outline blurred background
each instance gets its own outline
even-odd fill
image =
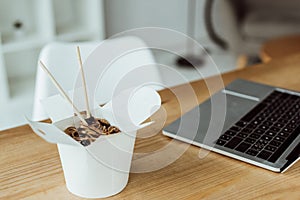
[[[26,123],[23,116],[31,116],[38,55],[43,46],[52,41],[77,42],[103,40],[121,32],[136,28],[151,27],[157,27],[166,28],[186,34],[194,39],[203,46],[216,64],[219,71],[223,73],[266,61],[270,58],[262,51],[267,42],[278,38],[292,35],[296,36],[300,31],[300,16],[299,12],[300,6],[300,1],[288,0],[191,0],[184,1],[179,0],[53,0],[0,0],[0,107],[1,111],[0,118],[0,130]],[[199,65],[194,68],[179,62],[175,55],[166,54],[159,51],[153,51],[156,61],[170,66],[182,73],[190,82],[204,77],[199,76],[195,68],[201,71],[206,76],[210,76],[216,73],[211,67],[211,63],[205,62],[207,54],[195,51],[193,57],[200,60]],[[169,48],[186,49],[186,41],[172,40],[160,41],[162,46]],[[171,85],[181,84],[181,82],[175,82]],[[162,73],[163,77],[168,75]]]

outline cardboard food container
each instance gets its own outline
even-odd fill
[[[80,122],[78,118],[74,116],[73,111],[61,96],[57,95],[46,99],[43,103],[53,123],[52,124],[39,122],[28,121],[30,126],[36,134],[48,142],[57,144],[59,154],[67,187],[70,192],[78,196],[86,198],[102,198],[111,196],[118,193],[124,189],[128,181],[136,134],[137,130],[148,125],[152,122],[141,124],[160,108],[161,102],[160,96],[153,88],[144,87],[137,90],[127,91],[119,95],[108,103],[103,107],[99,107],[94,110],[93,115],[96,118],[104,118],[109,121],[111,125],[117,126],[121,132],[109,135],[102,135],[88,146],[83,146],[68,135],[63,131],[68,127],[76,125]]]

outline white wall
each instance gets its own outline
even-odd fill
[[[107,37],[114,35],[123,31],[135,28],[148,27],[160,27],[172,29],[186,34],[187,16],[187,0],[105,0],[106,28],[106,33]],[[205,0],[197,0],[197,5],[196,34],[197,38],[200,39],[206,37],[206,32],[204,28],[203,17],[203,9]],[[180,43],[180,41],[174,41],[174,43]]]

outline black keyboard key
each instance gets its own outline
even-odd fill
[[[294,112],[296,114],[298,112],[299,108],[298,109],[293,107],[291,107],[289,111],[292,112]]]
[[[300,113],[299,113],[292,118],[298,123],[300,120]]]
[[[280,123],[275,123],[274,126],[280,128],[284,127],[284,124]]]
[[[286,127],[281,130],[288,133],[291,133],[293,130],[287,127]]]
[[[264,135],[260,138],[266,141],[269,141],[273,138],[267,135]]]
[[[270,142],[262,139],[260,139],[253,145],[256,145],[263,148]]]
[[[258,126],[252,123],[249,124],[244,128],[246,128],[252,130],[256,128]]]
[[[281,115],[277,113],[273,113],[275,114],[272,114],[272,117],[278,118],[277,119],[281,117]]]
[[[296,124],[297,122],[297,120],[293,119],[288,122],[291,124]]]
[[[274,122],[278,120],[278,118],[276,118],[271,115],[272,116],[270,116],[266,119],[271,122]]]
[[[231,139],[225,146],[225,147],[233,149],[244,139],[237,137],[235,137]]]
[[[246,133],[240,132],[242,133],[238,133],[237,137],[238,136],[242,138],[245,138],[249,135]]]
[[[250,121],[262,110],[267,106],[267,104],[261,103],[259,104],[253,108],[250,112],[243,117],[241,121],[249,122]]]
[[[256,118],[255,117],[255,121],[260,121],[260,123],[266,119],[265,117],[259,116]]]
[[[265,140],[261,138],[261,140],[260,138],[257,142],[265,145],[269,143],[269,141]]]
[[[256,129],[254,132],[257,134],[261,135],[266,132],[265,131],[265,130],[260,129]]]
[[[283,116],[282,114],[282,118],[287,120],[291,119],[291,116],[287,114],[284,114]]]
[[[278,119],[278,122],[281,123],[285,124],[288,123],[289,120],[282,118]]]
[[[270,129],[272,131],[276,132],[280,131],[280,128],[272,126]]]
[[[275,162],[289,146],[299,134],[300,130],[300,125],[298,128],[294,130],[291,134],[285,141],[274,153],[268,160],[268,161],[273,162]]]
[[[262,123],[262,121],[254,120],[250,123],[254,126],[257,126]]]
[[[256,156],[259,152],[255,150],[251,149],[250,149],[246,151],[246,154],[253,155],[251,156]]]
[[[253,144],[256,142],[256,139],[250,138],[249,137],[245,139],[245,143],[246,142]]]
[[[273,112],[269,111],[265,111],[261,113],[260,112],[260,116],[264,117],[265,118],[266,118]]]
[[[244,133],[251,133],[252,131],[252,129],[245,128],[241,131]]]
[[[257,151],[261,151],[264,147],[264,145],[259,144],[255,144],[250,148],[253,150]]]
[[[273,123],[269,121],[265,121],[264,120],[263,125],[268,126],[272,126],[273,124]]]
[[[244,142],[240,144],[239,145],[237,148],[234,149],[241,152],[244,152],[252,145]]]
[[[241,128],[236,126],[234,126],[229,129],[232,131],[233,131],[237,132],[241,130]]]
[[[227,131],[223,134],[227,135],[234,136],[238,133],[237,132],[229,130],[230,131]]]
[[[227,142],[225,141],[220,139],[218,140],[217,140],[216,144],[220,145],[221,146],[222,146]]]
[[[288,124],[287,127],[289,128],[294,129],[298,126],[295,124]]]
[[[274,137],[274,141],[283,142],[284,142],[285,138],[279,136],[275,136],[277,137]]]
[[[236,127],[237,126],[242,128],[248,125],[248,123],[243,121],[240,121],[236,123]]]
[[[258,141],[251,147],[254,148],[257,150],[260,150],[264,148],[265,147],[267,143],[261,142],[262,141]]]
[[[269,145],[264,148],[269,151],[274,152],[277,148],[271,145]]]
[[[291,117],[295,115],[296,113],[296,111],[290,111],[286,112],[286,115],[289,115]]]
[[[250,137],[255,139],[259,139],[261,136],[262,135],[255,134],[254,133],[249,136]]]
[[[281,142],[274,140],[273,140],[269,143],[272,145],[278,147],[282,144]]]
[[[264,150],[258,154],[257,157],[261,158],[265,160],[266,160],[270,157],[272,153]]]
[[[272,131],[268,131],[264,134],[270,137],[274,137],[276,134],[276,133]]]
[[[285,138],[289,136],[291,134],[284,132],[280,132],[279,131],[278,136]]]
[[[261,125],[257,128],[264,130],[270,129],[269,128],[269,126]]]
[[[277,113],[281,115],[283,115],[286,111],[286,110],[282,108],[278,110],[276,110],[276,114]]]
[[[221,134],[220,139],[227,141],[229,141],[232,137],[228,135],[222,135]]]

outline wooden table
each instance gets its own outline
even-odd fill
[[[127,187],[119,194],[111,197],[110,199],[260,199],[300,199],[300,166],[299,162],[283,174],[275,173],[211,152],[201,160],[198,155],[200,149],[190,145],[187,150],[174,162],[159,170],[145,173],[131,173]],[[33,133],[30,127],[26,125],[0,132],[0,149],[1,155],[0,174],[0,199],[80,199],[68,192],[65,186],[64,179],[56,146],[47,143]],[[300,54],[271,62],[267,64],[258,65],[222,75],[225,85],[237,78],[242,78],[289,89],[300,91]],[[134,156],[133,163],[133,169],[137,170],[145,165],[156,166],[161,161],[169,158],[186,144],[176,141],[162,135],[160,131],[154,134],[160,127],[149,127],[140,132],[135,147],[135,153],[158,151],[172,142],[168,151],[156,160],[141,156]],[[166,125],[180,116],[179,104],[169,90],[160,91],[164,103],[163,107],[168,112],[159,111],[153,118],[159,121],[158,126],[162,126],[166,112],[167,114]],[[199,102],[205,101],[209,96],[204,80],[191,83],[197,94]],[[192,108],[196,104],[186,95],[183,108],[184,112]],[[184,93],[182,85],[175,88],[180,92]],[[214,84],[214,91],[220,89],[220,85]],[[215,82],[216,78],[212,77],[206,80]],[[152,134],[151,138],[143,138],[146,134]]]
[[[289,36],[285,36],[277,38],[272,39],[268,41],[262,45],[260,53],[260,57],[264,63],[268,62],[272,59],[276,59],[280,58],[294,54],[300,53],[300,35],[293,35]]]

